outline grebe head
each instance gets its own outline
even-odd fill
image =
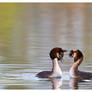
[[[64,50],[61,48],[55,47],[57,48],[53,48],[50,52],[50,58],[53,60],[56,58],[61,61],[62,61],[64,55],[64,51],[65,52],[68,50]]]
[[[82,57],[83,57],[83,55],[81,51],[79,50],[74,50],[76,51],[71,50],[69,54],[69,56],[74,58],[74,62],[75,62]]]

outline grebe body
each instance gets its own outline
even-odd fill
[[[58,48],[53,48],[50,52],[50,54],[49,54],[52,61],[52,71],[43,71],[37,74],[36,76],[40,78],[48,78],[57,77],[61,77],[62,76],[62,72],[60,67],[58,63],[58,61],[62,61],[64,54],[65,51],[66,53],[66,50],[64,50],[61,48],[56,47]]]
[[[86,79],[92,78],[92,73],[88,72],[79,71],[78,68],[81,63],[82,63],[83,59],[83,55],[81,51],[79,50],[74,50],[76,51],[71,50],[69,54],[69,56],[74,58],[74,63],[70,69],[69,73],[71,77],[75,78]]]

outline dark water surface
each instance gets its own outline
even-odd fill
[[[68,57],[68,53],[65,55],[63,64],[60,64],[63,72],[63,78],[59,79],[40,79],[35,77],[35,73],[36,74],[41,71],[46,70],[51,70],[51,61],[49,57],[49,53],[52,48],[55,47],[62,47],[63,49],[67,49],[69,50],[74,49],[79,49],[83,52],[84,56],[84,60],[79,69],[92,72],[92,4],[62,4],[63,3],[55,4],[37,4],[27,3],[17,4],[19,3],[11,4],[6,4],[0,3],[0,89],[54,89],[58,88],[65,89],[92,89],[92,80],[86,80],[83,82],[78,82],[77,80],[73,79],[70,80],[69,77],[68,72],[73,62],[73,60]]]

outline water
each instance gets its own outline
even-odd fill
[[[84,60],[82,64],[80,65],[79,69],[82,70],[92,72],[92,40],[91,42],[92,36],[92,11],[91,13],[92,8],[92,4],[61,4],[63,3],[55,4],[43,4],[23,3],[17,4],[19,3],[11,4],[6,4],[0,3],[0,89],[92,89],[92,80],[88,80],[80,81],[73,79],[71,79],[70,81],[68,72],[73,62],[73,60],[68,57],[68,53],[65,55],[63,64],[60,64],[61,67],[63,72],[63,78],[61,79],[42,79],[35,77],[36,74],[41,71],[46,70],[51,70],[51,66],[52,64],[49,55],[50,50],[54,47],[61,47],[68,50],[74,49],[79,49],[83,52],[84,56]]]

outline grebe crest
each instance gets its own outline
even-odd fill
[[[64,55],[64,51],[65,52],[67,51],[62,49],[63,48],[55,47],[57,48],[53,48],[50,52],[49,54],[52,61],[52,66],[53,64],[52,69],[52,71],[43,71],[37,74],[36,76],[42,78],[46,78],[57,77],[61,77],[62,76],[62,72],[58,63],[58,61],[62,61]]]

